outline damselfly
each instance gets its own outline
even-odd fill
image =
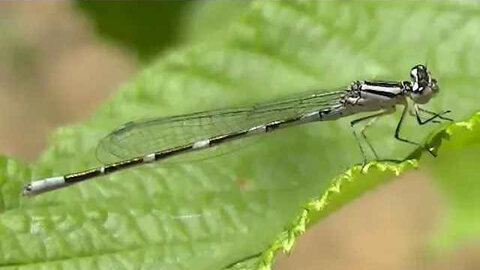
[[[392,114],[398,105],[403,106],[403,110],[395,131],[395,138],[401,142],[421,146],[421,144],[401,137],[400,130],[409,108],[409,99],[413,102],[414,113],[419,125],[438,121],[435,119],[452,120],[443,116],[451,111],[436,113],[423,109],[418,105],[428,103],[439,90],[437,82],[424,65],[416,65],[410,71],[411,81],[388,82],[384,81],[355,81],[342,90],[329,92],[321,91],[307,93],[293,98],[289,98],[258,104],[250,107],[225,109],[126,123],[100,141],[98,148],[101,155],[113,157],[118,161],[93,169],[56,177],[52,177],[32,182],[24,187],[23,195],[33,195],[55,189],[136,166],[163,160],[179,155],[217,146],[254,135],[267,133],[286,127],[318,121],[330,121],[362,112],[376,112],[373,114],[356,119],[350,122],[365,163],[366,157],[358,132],[353,127],[361,122],[369,120],[360,133],[373,153],[378,158],[375,151],[364,134],[364,130],[373,121],[379,117]],[[431,115],[428,119],[421,119],[420,112]],[[435,155],[430,147],[422,146],[433,155]]]

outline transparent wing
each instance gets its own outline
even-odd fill
[[[347,94],[346,90],[331,92],[312,92],[263,103],[250,107],[243,107],[209,111],[176,116],[140,120],[124,124],[101,140],[97,148],[97,158],[104,163],[108,163],[130,158],[141,156],[154,152],[189,144],[201,140],[246,129],[274,121],[290,118],[295,116],[335,105]]]

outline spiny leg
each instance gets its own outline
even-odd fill
[[[425,124],[431,121],[439,123],[433,119],[439,118],[443,120],[452,121],[453,123],[453,119],[445,117],[442,116],[451,112],[450,110],[443,111],[439,113],[436,113],[422,108],[415,104],[415,113],[417,120],[417,122],[421,125]],[[433,115],[431,117],[426,120],[423,120],[420,118],[419,111],[424,112],[428,114]]]
[[[408,104],[406,101],[404,104],[404,108],[402,112],[401,117],[397,125],[395,132],[395,139],[396,139],[403,142],[418,146],[422,147],[428,151],[432,156],[436,157],[436,154],[429,148],[428,147],[417,142],[411,141],[407,139],[403,138],[400,137],[400,130],[402,126],[402,124],[405,118],[406,114],[408,110]]]
[[[387,109],[379,113],[378,113],[360,118],[354,120],[350,122],[352,129],[354,135],[358,145],[361,153],[363,157],[363,160],[362,167],[366,165],[367,161],[367,158],[364,150],[361,144],[361,142],[355,129],[354,126],[359,123],[370,119],[372,123],[377,118],[381,116],[387,115],[392,113],[395,112],[395,107],[391,107],[390,109]],[[378,159],[377,155],[375,151],[370,143],[366,137],[364,133],[364,131],[366,127],[371,125],[371,123],[369,123],[362,129],[361,133],[367,144],[374,154],[377,159]]]
[[[379,117],[374,117],[376,118],[372,118],[365,126],[361,128],[360,132],[364,140],[367,144],[370,149],[374,155],[376,160],[379,160],[379,158],[375,150],[370,142],[367,137],[365,133],[365,130],[371,126],[378,118]]]

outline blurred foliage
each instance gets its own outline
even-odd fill
[[[132,50],[137,53],[141,60],[148,60],[158,54],[161,50],[174,45],[179,41],[179,31],[176,31],[182,26],[184,13],[195,1],[89,1],[75,1],[76,6],[86,14],[94,24],[97,32],[103,37],[113,41]]]
[[[171,50],[144,70],[83,125],[59,129],[52,138],[51,145],[38,163],[28,166],[9,159],[1,159],[0,264],[4,269],[54,268],[61,269],[220,269],[228,266],[234,269],[270,268],[276,249],[289,249],[305,227],[394,175],[417,164],[416,160],[396,164],[372,162],[366,175],[359,174],[359,167],[351,167],[361,159],[347,119],[282,130],[249,148],[216,159],[172,165],[158,164],[126,171],[33,198],[21,198],[21,185],[34,179],[76,171],[98,165],[94,154],[97,141],[118,125],[139,118],[182,113],[229,106],[290,94],[306,89],[344,85],[355,79],[368,78],[407,79],[410,66],[426,61],[440,83],[441,93],[427,106],[433,110],[452,109],[455,120],[466,120],[477,110],[480,93],[473,88],[479,81],[480,40],[476,38],[480,21],[478,5],[472,3],[394,2],[316,2],[272,1],[251,3],[244,13],[215,34],[216,38]],[[417,140],[430,141],[437,148],[445,137],[454,147],[468,148],[477,141],[478,128],[472,128],[456,142],[456,126],[477,126],[475,118],[442,130],[442,125],[418,126],[413,118],[405,125],[404,136]],[[378,121],[368,134],[384,158],[404,158],[416,149],[393,140],[392,133],[398,120],[398,114]],[[474,196],[458,196],[466,190],[446,191],[454,203],[456,196],[467,201],[458,205],[478,205]],[[452,180],[446,172],[443,186],[448,190]],[[439,134],[430,140],[427,134]],[[479,182],[470,181],[471,189]],[[476,232],[469,227],[468,236]],[[251,257],[263,251],[263,256]],[[467,227],[455,226],[459,231]],[[473,140],[462,140],[470,135]]]
[[[184,43],[219,38],[214,34],[219,32],[240,16],[249,5],[249,1],[144,1],[138,2],[130,1],[103,2],[99,1],[76,1],[75,4],[82,12],[86,14],[95,27],[96,31],[101,37],[114,42],[121,46],[129,49],[136,53],[143,62],[151,60],[165,49]]]

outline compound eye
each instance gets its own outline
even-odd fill
[[[415,68],[420,71],[422,72],[426,72],[426,67],[425,66],[420,64],[421,65],[417,65]]]
[[[416,68],[414,68],[410,71],[410,75],[411,79],[415,81],[417,77],[417,72]]]

